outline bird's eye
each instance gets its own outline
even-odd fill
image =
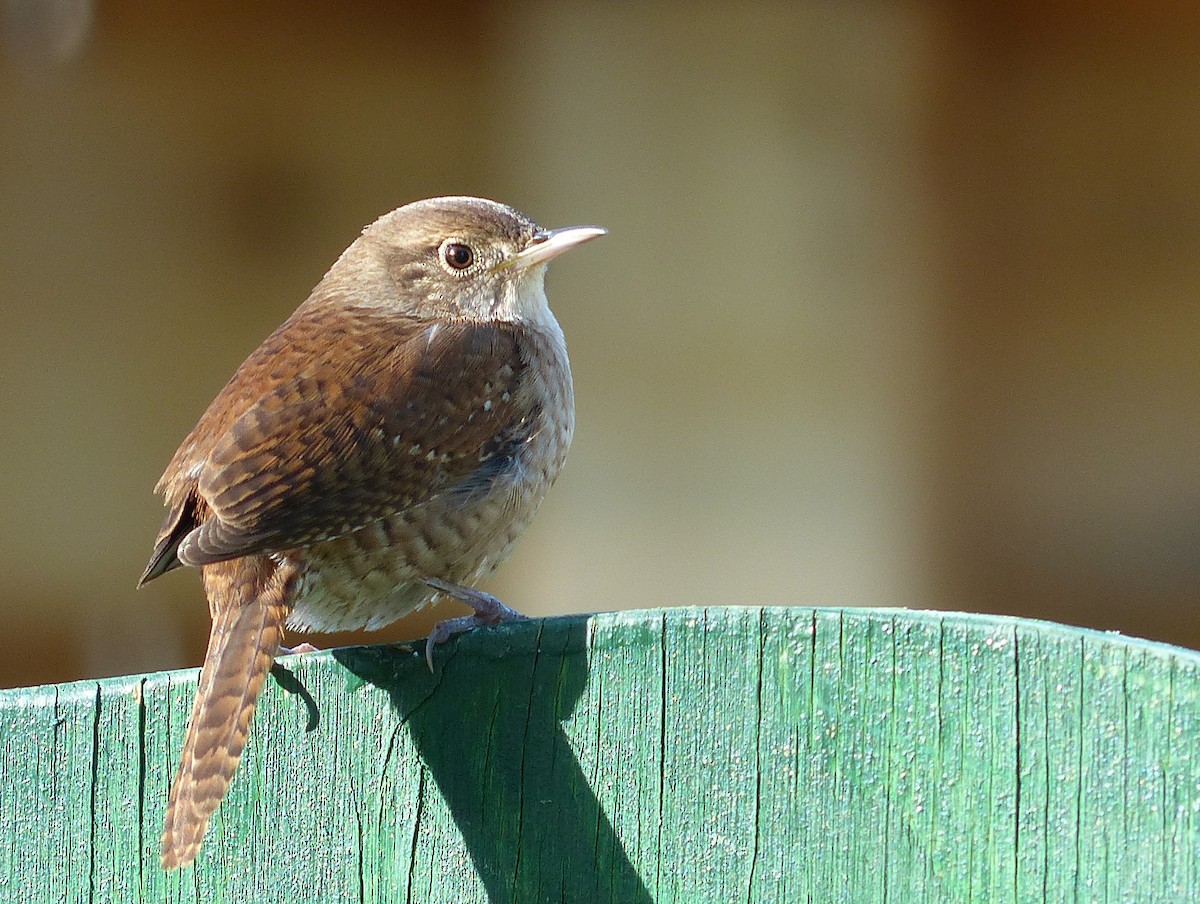
[[[448,242],[442,246],[442,258],[450,268],[457,270],[464,270],[470,267],[474,261],[474,253],[470,246],[456,242]]]

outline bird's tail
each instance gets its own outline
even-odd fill
[[[192,863],[199,852],[208,823],[229,788],[245,745],[255,706],[281,642],[283,626],[294,602],[294,572],[260,555],[204,566],[204,582],[214,620],[178,771],[170,793],[162,839],[162,866],[169,870]]]

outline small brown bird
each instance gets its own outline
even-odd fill
[[[258,696],[281,643],[283,628],[328,631],[380,628],[443,594],[468,603],[476,614],[438,623],[426,649],[458,631],[518,616],[493,597],[470,587],[505,559],[563,465],[574,427],[573,389],[563,334],[548,306],[543,286],[546,263],[567,249],[605,233],[596,226],[545,231],[513,208],[478,198],[450,197],[411,203],[376,220],[349,246],[295,313],[244,362],[180,446],[156,487],[169,509],[141,584],[182,565],[200,566],[212,618],[210,637],[177,776],[171,789],[162,842],[162,865],[169,870],[194,861],[209,821],[230,785],[243,750]]]

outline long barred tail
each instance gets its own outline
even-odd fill
[[[191,863],[198,855],[208,823],[228,790],[242,754],[257,701],[281,643],[283,626],[294,603],[294,574],[288,566],[279,566],[263,555],[250,557],[204,566],[204,582],[214,620],[181,760],[170,794],[162,840],[162,865],[168,871]]]

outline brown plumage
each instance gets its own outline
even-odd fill
[[[444,593],[470,603],[477,615],[450,623],[437,636],[512,615],[492,598],[468,588],[503,561],[561,468],[573,430],[572,386],[562,335],[544,299],[543,276],[549,258],[604,231],[591,227],[545,232],[513,209],[477,198],[444,198],[407,205],[375,221],[343,254],[300,308],[245,361],[178,449],[157,487],[169,509],[142,583],[183,565],[201,566],[213,624],[189,729],[167,810],[161,861],[168,870],[194,860],[208,823],[228,788],[244,747],[254,708],[286,626],[329,631],[381,627]]]

